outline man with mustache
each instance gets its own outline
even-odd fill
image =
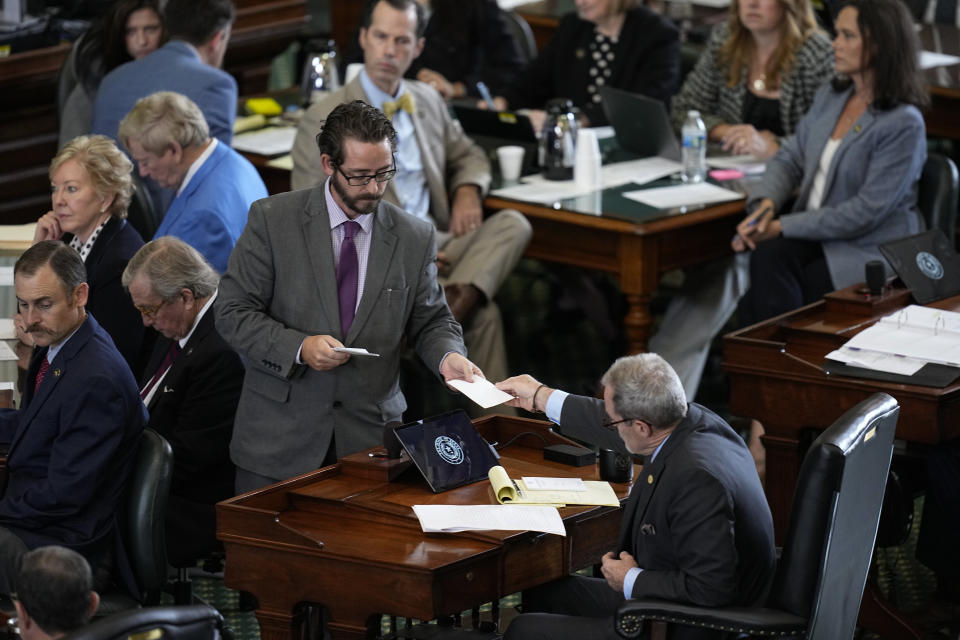
[[[437,280],[434,227],[381,200],[395,173],[396,132],[382,112],[358,100],[335,107],[317,137],[324,180],[318,187],[280,194],[255,202],[223,276],[215,306],[217,331],[249,360],[231,442],[238,492],[249,490],[335,462],[340,456],[380,444],[385,423],[399,421],[407,404],[397,381],[404,344],[411,344],[427,367],[445,380],[472,378],[483,373],[466,358],[461,330],[451,314]],[[362,348],[378,356],[345,353],[344,347]]]
[[[146,415],[135,380],[110,337],[84,308],[89,290],[83,263],[75,250],[58,241],[40,241],[25,252],[14,265],[14,280],[20,320],[36,346],[22,392],[21,409],[0,409],[0,442],[8,443],[6,488],[0,501],[0,593],[11,593],[21,557],[31,548],[49,545],[62,545],[83,555],[93,568],[95,589],[101,590],[108,584],[114,563],[117,528],[116,514]]]
[[[472,357],[492,379],[503,379],[508,373],[501,316],[492,298],[517,263],[531,238],[531,225],[518,211],[507,209],[484,218],[481,198],[490,185],[490,167],[484,151],[465,135],[458,121],[452,120],[443,97],[427,83],[402,78],[423,49],[426,23],[423,7],[414,0],[378,0],[366,11],[359,40],[364,53],[364,68],[354,81],[307,109],[299,125],[292,153],[294,165],[291,181],[294,189],[317,185],[323,177],[320,154],[312,142],[324,118],[338,104],[359,99],[384,111],[397,131],[396,179],[386,186],[383,198],[410,214],[431,223],[436,228],[440,263],[440,281],[455,319],[464,327],[465,339]]]

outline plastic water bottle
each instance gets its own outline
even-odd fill
[[[687,182],[702,182],[706,175],[706,160],[707,132],[698,110],[690,110],[682,128],[682,181]]]

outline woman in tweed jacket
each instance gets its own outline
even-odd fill
[[[672,103],[672,117],[675,127],[679,130],[689,109],[699,110],[707,128],[709,140],[723,143],[725,148],[737,153],[750,153],[763,159],[771,158],[779,147],[780,139],[793,133],[798,122],[810,107],[817,89],[831,76],[833,70],[830,40],[817,29],[809,0],[734,0],[731,4],[728,22],[715,26],[705,50]]]

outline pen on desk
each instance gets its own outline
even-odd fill
[[[523,494],[519,486],[515,480],[511,479],[511,482],[513,485],[517,494],[518,498],[522,498]]]
[[[476,84],[476,87],[481,97],[487,106],[491,110],[498,110],[493,100],[493,98],[486,84],[482,81],[478,81]]]

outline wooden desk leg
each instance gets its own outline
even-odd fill
[[[874,569],[871,569],[871,575],[868,580],[861,604],[858,620],[858,626],[879,635],[882,640],[921,640],[922,635],[899,610],[883,597],[874,577]]]
[[[628,349],[630,354],[640,353],[646,350],[651,331],[653,317],[649,309],[649,305],[652,298],[652,294],[628,294],[626,298],[629,306],[624,322],[628,340]]]

